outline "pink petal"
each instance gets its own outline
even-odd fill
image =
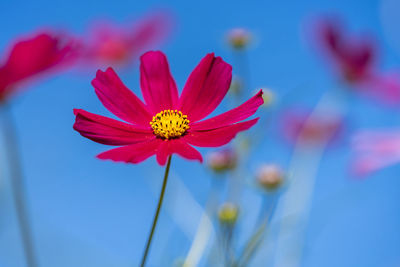
[[[175,153],[183,157],[184,158],[191,160],[199,160],[201,163],[203,160],[201,154],[194,148],[189,145],[185,142],[179,139],[173,139],[171,140],[163,141],[161,144],[157,153],[157,160],[160,165],[165,165],[166,162],[169,156]]]
[[[171,32],[174,25],[173,17],[171,13],[165,12],[155,12],[148,15],[135,23],[131,29],[125,31],[125,35],[127,36],[127,41],[130,49],[141,53],[145,51],[149,50],[149,48],[154,47],[166,39]]]
[[[373,75],[368,78],[362,86],[364,87],[365,91],[369,95],[374,98],[382,101],[387,104],[392,105],[398,105],[400,102],[400,75],[397,73],[391,73],[387,74],[383,74]]]
[[[220,57],[214,57],[214,53],[212,53],[205,56],[191,74],[186,83],[179,100],[179,108],[184,114],[188,115],[188,119],[192,122],[200,120],[210,114],[220,103],[228,91],[231,82],[232,74],[232,67],[221,59]]]
[[[149,121],[153,118],[148,109],[140,99],[130,90],[124,85],[112,68],[108,68],[105,73],[98,69],[95,80],[91,81],[97,95],[105,107],[116,116],[128,122],[139,125],[146,128],[150,127]]]
[[[27,82],[43,74],[49,74],[50,71],[58,70],[63,67],[69,66],[75,60],[74,46],[73,42],[69,36],[66,36],[52,32],[43,32],[27,37],[29,38],[24,37],[16,41],[9,50],[10,50],[8,57],[3,64],[0,70],[0,97],[4,97],[13,92],[20,86],[22,82]]]
[[[83,136],[96,142],[109,145],[126,145],[144,141],[154,138],[153,132],[149,129],[138,129],[132,125],[109,118],[91,113],[80,109],[75,109],[74,113],[76,116],[76,120],[73,128]]]
[[[161,51],[150,51],[141,56],[140,77],[141,88],[144,99],[154,115],[159,112],[166,109],[175,109],[178,102],[178,91],[174,80],[170,72],[166,56]]]
[[[363,156],[360,157],[356,159],[353,163],[352,169],[355,174],[359,176],[365,176],[384,168],[400,163],[400,154],[396,154],[398,155],[394,155],[385,157]]]
[[[104,152],[96,156],[100,159],[104,159],[104,160],[108,159],[117,162],[134,163],[138,163],[143,161],[156,153],[159,146],[162,140],[158,139],[154,137],[154,139],[138,143],[112,149]]]
[[[257,122],[259,118],[251,120],[234,124],[211,130],[205,131],[199,131],[191,130],[182,138],[187,142],[192,145],[202,147],[216,147],[221,146],[226,144],[230,141],[235,137],[237,133],[246,130],[250,128]]]
[[[262,89],[257,94],[241,105],[235,108],[220,115],[198,122],[191,124],[191,129],[199,131],[200,130],[206,130],[218,128],[240,121],[244,120],[253,115],[257,111],[258,107],[264,103],[262,96]]]

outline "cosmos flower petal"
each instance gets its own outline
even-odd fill
[[[146,16],[140,20],[135,23],[134,27],[126,31],[128,47],[136,52],[141,53],[152,47],[154,47],[158,44],[163,42],[170,34],[174,26],[174,20],[173,15],[168,12],[163,11],[161,12],[155,12]]]
[[[357,175],[360,177],[364,177],[384,168],[400,163],[400,153],[387,157],[379,157],[370,155],[364,156],[362,156],[353,161],[352,167],[352,171]]]
[[[148,13],[138,20],[121,24],[117,24],[111,21],[104,20],[96,21],[85,35],[86,37],[80,39],[80,56],[84,63],[99,66],[103,66],[125,67],[136,61],[143,52],[158,46],[168,39],[174,25],[173,21],[174,17],[169,12],[161,11]]]
[[[363,82],[368,79],[376,62],[377,54],[374,42],[370,39],[365,37],[356,39],[347,35],[343,27],[337,19],[323,19],[318,23],[319,27],[317,28],[318,42],[320,43],[321,49],[326,55],[330,61],[338,71],[341,76],[349,82]]]
[[[151,120],[152,116],[148,109],[142,101],[130,90],[124,85],[112,68],[108,68],[105,72],[98,70],[95,79],[93,79],[92,84],[95,89],[95,91],[100,100],[107,109],[115,115],[125,121],[147,128],[149,127],[149,121]]]
[[[370,78],[365,81],[361,86],[360,90],[370,96],[371,98],[380,100],[384,103],[389,105],[396,106],[400,103],[400,73],[385,73],[383,74],[378,74],[370,75]]]
[[[74,112],[76,116],[76,120],[73,128],[83,136],[96,142],[108,145],[127,145],[155,138],[151,129],[141,129],[137,128],[132,125],[109,118],[98,115],[79,109],[75,109]]]
[[[184,158],[191,160],[198,160],[202,163],[203,159],[200,153],[194,148],[183,141],[178,139],[173,139],[166,141],[162,142],[157,153],[157,162],[161,165],[165,165],[166,162],[169,156],[173,154],[177,154],[183,157]]]
[[[262,89],[257,94],[241,105],[231,110],[217,116],[198,122],[191,124],[191,129],[199,131],[200,130],[206,130],[218,128],[238,122],[246,119],[251,116],[257,111],[258,107],[264,103],[262,96]]]
[[[202,147],[216,147],[221,146],[226,144],[230,141],[235,137],[237,133],[248,129],[252,127],[257,122],[259,118],[251,120],[234,124],[211,130],[201,131],[196,131],[194,130],[187,133],[183,138],[187,142],[192,145]]]
[[[163,141],[154,137],[153,139],[142,142],[120,147],[106,151],[96,156],[100,159],[107,160],[111,160],[116,162],[135,163],[139,163],[145,160],[155,154],[161,142]]]
[[[179,100],[179,110],[186,114],[191,122],[195,122],[202,119],[211,113],[220,103],[228,91],[232,77],[232,67],[227,63],[223,61],[221,57],[215,57],[212,52],[204,57],[190,75],[185,85]]]
[[[0,69],[0,93],[1,97],[4,97],[10,93],[15,91],[21,82],[25,82],[46,72],[68,66],[74,62],[74,44],[70,37],[52,32],[42,32],[29,37],[19,40],[11,47],[9,55],[4,64]]]
[[[163,110],[176,108],[178,101],[178,91],[174,80],[170,72],[166,56],[161,51],[150,51],[141,56],[140,75],[140,80],[141,88],[144,99],[151,111],[155,114]]]

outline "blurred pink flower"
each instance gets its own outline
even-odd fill
[[[351,36],[347,36],[343,26],[339,23],[337,19],[324,19],[319,21],[317,29],[317,39],[320,47],[341,77],[351,85],[357,91],[387,104],[400,104],[400,75],[393,73],[384,73],[378,70],[377,61],[377,57],[378,53],[377,48],[371,38],[355,38]]]
[[[155,47],[169,36],[172,28],[172,17],[169,13],[163,12],[156,12],[148,15],[134,23],[120,26],[108,21],[104,21],[96,24],[88,34],[90,38],[81,40],[80,54],[85,64],[91,64],[97,67],[102,66],[112,66],[117,67],[129,64],[141,54],[146,51]]]
[[[364,131],[357,134],[353,137],[352,144],[353,149],[356,154],[352,165],[352,169],[356,175],[364,176],[383,168],[400,162],[400,129],[398,130],[380,130]]]
[[[231,110],[211,118],[203,119],[215,110],[225,96],[230,86],[232,75],[232,67],[220,57],[215,57],[213,53],[207,54],[192,72],[187,81],[180,96],[174,80],[171,74],[166,56],[160,51],[150,51],[141,56],[140,75],[140,85],[145,103],[124,85],[112,68],[108,68],[105,72],[99,70],[92,83],[99,98],[105,107],[125,122],[98,115],[79,109],[73,110],[76,117],[74,129],[87,138],[99,143],[118,147],[99,154],[97,158],[129,163],[138,163],[156,154],[159,165],[165,165],[169,156],[173,154],[177,154],[187,159],[202,161],[202,155],[192,146],[205,147],[219,147],[228,143],[240,132],[249,129],[257,122],[259,118],[243,121],[253,115],[263,103],[261,90],[254,96],[241,105]]]
[[[5,100],[9,95],[13,93],[20,87],[22,82],[26,82],[31,79],[55,69],[72,63],[74,58],[74,52],[73,43],[70,38],[64,35],[52,33],[54,32],[45,31],[44,32],[33,34],[27,37],[21,37],[11,46],[10,51],[3,62],[0,67],[0,101]]]
[[[371,39],[363,38],[355,38],[347,36],[344,29],[337,20],[330,19],[320,20],[318,25],[317,36],[320,45],[323,52],[325,52],[328,58],[337,70],[340,76],[350,83],[362,82],[368,79],[373,71],[376,62],[377,52],[375,47]]]
[[[332,142],[338,137],[343,127],[343,120],[339,115],[327,113],[310,116],[310,112],[306,111],[302,109],[297,108],[289,110],[283,115],[282,124],[283,135],[292,143],[301,142],[311,144],[318,144],[322,142]]]

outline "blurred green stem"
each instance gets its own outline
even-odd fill
[[[150,247],[157,223],[159,215],[162,205],[166,187],[168,179],[171,160],[172,156],[169,156],[165,171],[163,182],[161,190],[157,207],[154,217],[151,230],[147,241],[145,251],[142,258],[140,267],[144,267],[146,262]]]
[[[12,116],[10,108],[8,105],[3,103],[2,110],[3,108],[3,130],[5,145],[9,167],[11,188],[15,206],[18,224],[22,240],[22,244],[26,263],[28,267],[37,267],[37,261],[35,256],[29,217],[26,202],[26,195],[23,178],[18,145],[16,137],[16,128]]]

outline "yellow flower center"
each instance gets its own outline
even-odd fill
[[[167,139],[179,137],[183,135],[189,128],[189,120],[187,119],[187,115],[183,115],[181,111],[173,110],[164,110],[160,112],[155,115],[150,123],[151,126],[155,135],[162,138]]]

